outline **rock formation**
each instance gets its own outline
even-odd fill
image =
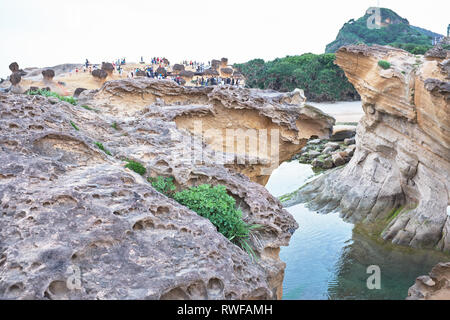
[[[450,262],[445,263],[441,263],[434,267],[429,275],[418,277],[416,280],[415,285],[410,288],[408,292],[408,296],[407,300],[450,300]]]
[[[217,154],[211,141],[192,145],[191,155],[202,155],[201,161],[186,162],[186,142],[192,138],[189,128],[192,119],[202,120],[205,125],[214,125],[225,120],[228,128],[279,128],[283,147],[297,149],[312,135],[328,136],[333,120],[314,109],[303,107],[304,98],[299,90],[288,94],[223,87],[192,88],[182,87],[169,80],[128,79],[106,82],[100,90],[82,91],[77,107],[63,101],[54,106],[46,97],[0,93],[0,162],[0,258],[0,299],[280,299],[285,265],[278,256],[280,246],[288,245],[291,235],[298,226],[290,214],[260,185],[233,170],[238,168],[217,163]],[[204,183],[224,185],[242,210],[245,222],[262,225],[249,239],[259,259],[254,260],[245,252],[222,236],[208,220],[158,192],[141,176],[125,168],[124,158],[142,162],[152,176],[173,176],[179,189]],[[81,286],[73,288],[70,281],[79,269]],[[111,155],[102,152],[94,142],[102,142]],[[95,106],[96,112],[84,109],[78,105]]]
[[[231,76],[233,74],[233,70],[232,68],[224,67],[226,68],[221,68],[220,71],[220,73],[226,76]]]
[[[75,89],[73,96],[75,98],[76,98],[84,91],[88,89],[85,88],[79,88]]]
[[[216,70],[220,67],[221,63],[221,62],[222,61],[218,60],[213,59],[212,61],[211,59],[211,68],[215,70]]]
[[[305,99],[301,90],[283,94],[269,91],[254,90],[231,87],[181,87],[172,81],[155,81],[151,79],[140,79],[136,81],[128,80],[107,82],[95,95],[95,102],[97,106],[108,105],[112,112],[126,116],[130,116],[133,112],[147,110],[145,107],[154,103],[158,100],[163,100],[166,105],[176,105],[176,107],[165,108],[166,118],[175,121],[178,127],[194,132],[196,120],[202,120],[202,131],[208,131],[213,136],[205,138],[210,146],[217,151],[226,152],[226,130],[235,131],[241,129],[250,130],[239,134],[245,138],[255,139],[252,135],[263,129],[267,130],[267,139],[271,146],[271,130],[277,130],[279,148],[279,152],[256,152],[246,144],[244,152],[235,152],[244,157],[237,165],[233,160],[232,167],[237,171],[245,174],[255,181],[265,185],[274,166],[276,167],[282,162],[290,159],[304,147],[308,139],[312,136],[323,138],[329,138],[335,120],[314,107],[304,106]],[[197,117],[193,117],[187,112],[193,105],[198,112]],[[245,159],[246,153],[253,158]],[[220,130],[213,135],[212,130]],[[256,136],[256,146],[259,141]]]
[[[12,73],[20,71],[19,70],[19,66],[17,62],[14,62],[9,65],[9,69],[10,69]]]
[[[177,74],[181,71],[184,71],[185,69],[184,65],[180,64],[175,64],[172,68],[173,72]]]
[[[375,234],[392,243],[408,246],[450,251],[450,219],[447,208],[450,202],[450,110],[447,71],[442,67],[441,60],[419,58],[399,49],[388,47],[359,45],[343,47],[337,53],[336,63],[341,67],[362,98],[365,115],[359,123],[357,130],[355,155],[346,167],[336,169],[304,187],[288,201],[287,205],[309,201],[311,208],[321,212],[339,210],[344,219],[366,225]],[[378,65],[379,60],[389,61],[390,67],[385,70]]]
[[[220,65],[221,68],[227,68],[228,64],[228,58],[221,58]]]
[[[101,69],[107,72],[107,73],[110,77],[114,71],[114,66],[110,63],[106,62],[102,62],[102,64]]]
[[[93,77],[98,79],[101,80],[105,80],[107,78],[108,74],[105,70],[99,69],[97,69],[92,71],[92,75]]]
[[[42,71],[42,74],[45,82],[46,81],[48,82],[52,81],[55,75],[55,74],[54,70],[50,69],[46,69]]]

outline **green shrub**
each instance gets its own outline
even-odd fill
[[[176,187],[173,181],[173,177],[163,177],[159,176],[156,178],[148,178],[148,180],[155,189],[164,194],[167,196],[171,195],[176,189]]]
[[[111,125],[112,128],[116,130],[119,130],[117,122],[113,122]]]
[[[146,169],[141,163],[131,160],[126,160],[128,163],[124,166],[127,168],[141,175],[143,175],[146,173]]]
[[[77,131],[79,131],[79,129],[74,122],[70,121],[71,126]]]
[[[33,91],[28,91],[27,94],[30,95],[39,95],[47,97],[55,97],[62,101],[67,102],[73,105],[76,105],[77,103],[76,99],[70,96],[66,97],[67,96],[62,96],[54,92],[49,91],[40,89]]]
[[[390,68],[391,66],[391,65],[388,61],[382,60],[381,59],[378,63],[378,64],[381,68],[385,69],[385,70]]]
[[[101,150],[108,155],[112,156],[110,155],[112,155],[109,150],[108,150],[104,147],[102,143],[98,142],[93,143]]]
[[[86,105],[82,105],[82,109],[83,108],[87,110],[92,111],[95,110],[91,107]]]
[[[260,227],[259,225],[248,225],[242,218],[242,211],[235,208],[235,199],[227,194],[225,186],[219,185],[212,187],[207,184],[205,184],[175,193],[174,198],[176,201],[194,211],[203,217],[208,218],[217,229],[221,233],[229,240],[238,245],[249,253],[252,257],[256,257],[254,252],[248,243],[250,231]]]

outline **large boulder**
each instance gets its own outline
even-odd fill
[[[108,74],[105,70],[99,69],[95,69],[97,70],[93,70],[91,74],[92,74],[93,77],[98,79],[103,80],[107,78]]]

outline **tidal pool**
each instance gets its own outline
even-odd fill
[[[310,210],[303,204],[286,209],[294,216],[300,227],[292,236],[289,247],[281,247],[280,258],[287,264],[283,286],[283,299],[307,300],[324,299],[342,300],[355,299],[361,300],[378,299],[402,300],[406,298],[408,290],[418,276],[428,274],[435,265],[440,262],[450,261],[450,256],[433,251],[419,250],[384,244],[354,230],[354,225],[343,221],[337,213],[325,215],[320,215]],[[307,182],[315,177],[310,165],[301,164],[296,161],[284,163],[272,173],[266,187],[274,196],[279,196],[296,190]],[[381,289],[368,290],[367,285],[367,279],[372,275],[367,273],[367,268],[373,265],[380,266],[381,276]]]

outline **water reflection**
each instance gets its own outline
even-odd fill
[[[311,211],[302,204],[286,209],[294,216],[300,227],[292,236],[289,247],[282,247],[280,254],[280,258],[287,263],[283,288],[283,299],[405,299],[409,287],[413,284],[416,277],[428,273],[435,264],[444,261],[450,261],[450,257],[436,252],[407,249],[402,247],[388,245],[384,245],[356,232],[353,225],[342,220],[337,213],[321,215]],[[266,187],[273,195],[278,196],[291,192],[297,189],[314,176],[310,166],[300,164],[295,161],[290,163],[284,163],[273,173]],[[381,290],[369,290],[366,285],[367,279],[370,275],[366,272],[369,265],[378,265],[381,270]]]

